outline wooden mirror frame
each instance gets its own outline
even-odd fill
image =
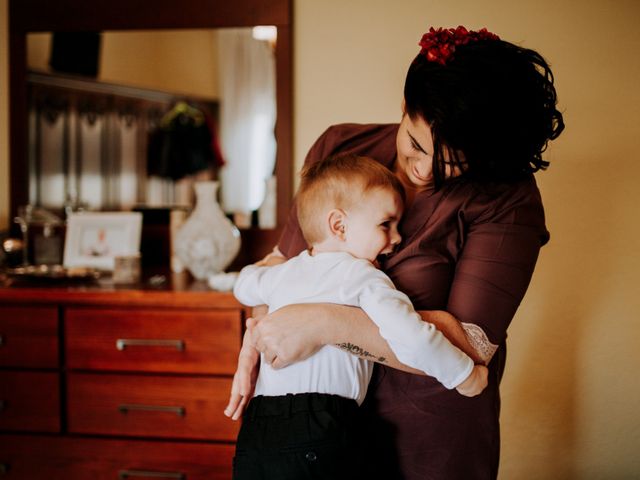
[[[95,2],[84,0],[9,0],[9,129],[10,145],[9,202],[11,219],[16,215],[18,206],[28,203],[28,119],[26,37],[31,32],[173,29],[201,29],[231,27],[246,27],[258,25],[274,25],[279,29],[276,50],[276,83],[277,121],[275,131],[277,150],[275,173],[277,180],[277,232],[284,226],[291,206],[293,169],[292,152],[292,15],[291,0],[152,0],[110,0],[106,2]]]

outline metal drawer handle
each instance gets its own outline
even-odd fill
[[[4,346],[4,336],[2,335],[0,335],[0,346]],[[1,470],[0,473],[2,473]]]
[[[132,404],[122,404],[117,407],[120,413],[126,414],[130,411],[152,411],[161,412],[174,413],[178,416],[183,417],[186,413],[186,408],[181,406],[162,406],[154,405]]]
[[[121,470],[118,474],[120,480],[129,479],[127,478],[134,477],[157,478],[161,478],[178,479],[183,480],[187,478],[185,474],[178,472],[161,472],[157,471],[135,470]]]
[[[116,339],[116,346],[117,350],[122,351],[128,347],[137,346],[148,346],[173,347],[179,351],[185,351],[185,342],[182,340],[173,340],[151,339]]]

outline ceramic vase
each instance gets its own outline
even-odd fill
[[[195,183],[196,204],[194,210],[177,232],[175,239],[175,253],[184,266],[188,269],[195,278],[201,280],[208,279],[211,275],[223,272],[238,254],[240,247],[240,233],[233,223],[226,217],[217,200],[217,194],[219,183],[215,181],[205,181]]]

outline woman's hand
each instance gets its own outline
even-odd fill
[[[258,321],[254,327],[250,329],[251,333],[251,343],[257,350],[264,354],[264,360],[274,368],[281,368],[308,358],[315,353],[328,342],[323,326],[324,325],[322,312],[325,306],[317,304],[299,304],[286,306],[267,315]]]
[[[287,260],[285,256],[279,250],[278,246],[275,246],[272,251],[268,254],[262,259],[255,263],[256,266],[273,266],[278,264],[283,263]]]

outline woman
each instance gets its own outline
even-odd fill
[[[409,200],[400,230],[403,240],[395,252],[379,260],[381,268],[390,276],[398,288],[408,294],[424,319],[436,324],[446,336],[478,362],[489,366],[489,386],[480,396],[470,399],[446,389],[431,378],[405,373],[367,317],[358,309],[335,305],[300,305],[288,307],[263,318],[252,330],[253,342],[277,368],[297,361],[326,344],[334,344],[360,355],[380,359],[364,406],[371,431],[363,434],[375,440],[370,457],[372,468],[369,478],[438,479],[491,479],[497,476],[499,456],[499,385],[506,358],[506,330],[528,286],[541,246],[548,241],[543,208],[533,174],[549,165],[541,158],[549,140],[557,138],[565,126],[558,110],[552,72],[540,54],[503,41],[485,29],[475,32],[462,28],[431,30],[422,37],[420,52],[410,66],[405,83],[402,122],[398,125],[340,125],[329,128],[312,147],[306,161],[313,162],[339,152],[371,156],[393,170],[407,189]],[[293,214],[279,243],[279,250],[288,258],[306,248]]]

